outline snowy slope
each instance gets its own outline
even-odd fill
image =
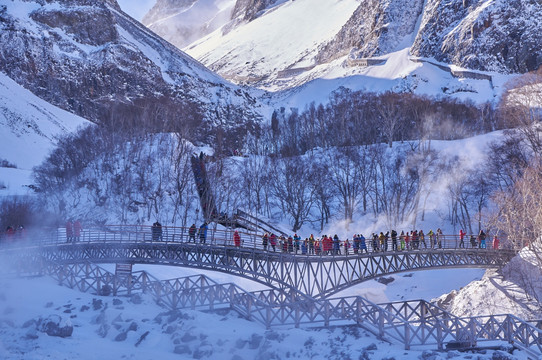
[[[39,98],[17,84],[4,74],[0,72],[0,132],[2,139],[0,143],[0,159],[6,160],[18,168],[0,168],[0,181],[6,188],[0,190],[0,195],[25,193],[29,189],[22,186],[30,184],[30,170],[41,162],[55,146],[57,137],[71,133],[81,126],[87,126],[89,122],[77,116],[56,107]]]
[[[171,312],[157,306],[148,297],[103,297],[71,290],[57,285],[53,280],[41,277],[33,278],[11,278],[1,277],[0,283],[0,356],[4,359],[42,359],[46,358],[85,359],[251,359],[359,359],[410,359],[423,358],[443,359],[447,357],[432,350],[417,349],[405,350],[400,346],[384,342],[356,327],[341,327],[324,329],[286,328],[266,330],[262,325],[240,318],[235,312],[223,311],[216,313],[206,313],[189,310]],[[57,318],[62,325],[73,325],[73,333],[67,338],[49,336],[45,333],[37,330],[37,321],[48,318]],[[487,360],[506,354],[498,350],[476,354],[476,359]],[[474,354],[451,352],[454,359],[471,359]],[[523,359],[526,355],[516,352],[514,358]]]
[[[542,7],[530,0],[516,0],[513,5],[503,1],[461,1],[349,0],[335,1],[313,0],[279,1],[250,21],[239,21],[232,17],[231,21],[215,31],[187,46],[184,50],[227,79],[240,84],[248,84],[271,91],[291,90],[280,94],[271,101],[275,104],[302,108],[311,101],[326,102],[331,92],[342,86],[353,90],[410,92],[434,96],[445,96],[473,100],[479,103],[497,101],[503,91],[503,85],[517,73],[532,69],[542,62],[538,45],[539,23],[533,20],[542,16]],[[184,26],[182,21],[175,25],[174,17],[163,16],[161,21],[168,22],[167,28],[153,28],[157,33],[175,43],[191,35],[176,31],[174,26]],[[481,38],[468,39],[472,31],[481,32]],[[378,60],[381,64],[365,64],[363,58]],[[194,2],[194,7],[206,3],[200,0]]]
[[[311,59],[316,55],[317,47],[322,41],[330,40],[348,19],[359,4],[357,0],[300,0],[284,3],[276,10],[254,20],[223,35],[221,31],[216,31],[207,37],[186,48],[186,51],[212,69],[218,70],[222,76],[240,82],[266,81],[279,71],[291,68],[305,67],[315,65]],[[246,66],[239,66],[241,62]]]
[[[228,82],[152,32],[122,11],[115,1],[77,1],[57,0],[48,2],[15,0],[4,3],[0,8],[1,22],[4,27],[12,30],[0,32],[0,69],[15,81],[46,101],[94,122],[130,120],[137,124],[143,121],[164,122],[164,118],[173,118],[184,124],[199,124],[203,120],[209,132],[218,124],[224,128],[242,126],[259,119],[258,102],[251,90],[241,88]],[[235,119],[224,114],[236,111]],[[180,112],[186,115],[179,117]]]
[[[542,247],[541,242],[534,242],[533,249],[525,248],[499,271],[488,270],[481,279],[470,284],[461,290],[442,295],[436,301],[453,313],[460,316],[469,316],[485,314],[493,314],[512,313],[523,319],[538,320],[542,318],[542,310],[539,302],[542,297],[542,270],[541,261],[538,255]]]

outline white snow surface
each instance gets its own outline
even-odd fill
[[[56,145],[57,137],[74,132],[78,127],[85,126],[91,123],[84,119],[52,105],[36,96],[16,83],[0,71],[0,132],[2,139],[0,143],[0,160],[6,160],[17,168],[6,168],[0,167],[0,181],[6,188],[0,190],[0,196],[11,194],[22,194],[28,191],[24,186],[31,183],[29,178],[32,167],[39,165]]]
[[[348,66],[348,55],[324,64],[317,64],[314,59],[319,47],[332,39],[339,31],[359,5],[359,0],[298,0],[280,3],[249,23],[231,23],[183,48],[186,52],[227,79],[240,84],[250,84],[272,92],[272,105],[302,108],[311,102],[327,103],[332,92],[341,87],[357,90],[380,92],[386,91],[411,92],[421,95],[436,96],[447,96],[479,103],[498,101],[504,90],[504,84],[515,77],[491,73],[485,74],[492,77],[492,81],[452,76],[450,71],[465,70],[443,64],[448,70],[437,67],[434,58],[423,62],[414,61],[409,54],[416,34],[407,35],[395,50],[378,58],[387,61],[383,64],[367,66]]]
[[[210,313],[188,310],[172,312],[158,306],[148,297],[103,297],[62,287],[48,277],[18,278],[2,276],[0,282],[0,358],[5,359],[43,359],[47,358],[64,359],[187,359],[193,358],[212,359],[283,359],[287,358],[302,359],[355,359],[365,352],[372,359],[392,358],[399,359],[416,359],[428,353],[425,349],[404,350],[401,346],[380,341],[372,335],[357,327],[341,327],[325,329],[295,328],[285,328],[266,330],[264,326],[241,318],[233,310]],[[51,316],[59,316],[63,324],[70,324],[74,326],[72,335],[66,338],[54,337],[36,330],[35,321]],[[453,352],[455,359],[471,359],[473,354]],[[493,350],[483,354],[476,354],[476,359],[492,359]],[[447,359],[447,354],[428,351],[435,359]],[[521,353],[516,351],[515,358],[520,359],[527,358]]]
[[[295,68],[313,65],[311,59],[316,53],[318,44],[333,37],[352,14],[359,4],[358,0],[299,0],[284,3],[277,9],[223,35],[220,29],[189,46],[184,50],[211,68],[217,62],[228,64],[220,70],[223,75],[227,74],[233,78],[242,79],[283,70],[295,64]],[[240,71],[236,61],[242,61],[252,65]],[[318,23],[314,23],[314,19],[319,19]]]

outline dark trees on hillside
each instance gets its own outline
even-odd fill
[[[178,222],[186,221],[186,207],[192,203],[195,193],[187,187],[193,179],[187,160],[193,150],[182,138],[178,138],[173,134],[157,134],[136,129],[119,131],[100,126],[90,126],[60,141],[59,145],[43,163],[34,169],[34,176],[41,203],[63,218],[70,216],[80,216],[98,222],[103,220],[106,216],[115,218],[120,222],[147,221],[153,218],[161,218],[165,221]]]
[[[280,108],[273,113],[270,124],[266,126],[260,134],[262,140],[271,139],[268,149],[268,153],[284,156],[291,156],[303,154],[312,149],[385,143],[391,146],[394,141],[400,141],[424,139],[456,139],[486,132],[498,128],[501,124],[492,107],[487,104],[477,105],[452,99],[433,99],[421,96],[388,92],[381,94],[355,92],[345,89],[341,89],[333,93],[327,106],[311,104],[303,111]]]

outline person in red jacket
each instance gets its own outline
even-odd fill
[[[233,238],[234,242],[234,246],[236,247],[240,247],[241,245],[241,237],[237,230],[234,233]]]
[[[81,222],[78,220],[76,220],[73,224],[73,235],[74,241],[80,241],[81,234],[82,228]]]
[[[464,238],[466,234],[463,230],[464,229],[460,229],[459,233],[460,241],[459,246],[460,248],[464,248],[465,246],[464,242]]]
[[[269,241],[271,246],[274,252],[275,251],[276,251],[277,238],[275,234],[273,232],[269,238]]]
[[[6,241],[8,242],[12,242],[15,234],[15,231],[13,227],[9,226],[8,226],[5,233],[6,235]]]
[[[73,241],[73,223],[70,221],[72,220],[68,220],[66,224],[66,231],[65,229],[66,235],[66,242],[70,242]]]

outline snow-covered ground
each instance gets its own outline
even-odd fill
[[[234,312],[224,310],[216,313],[207,313],[189,310],[171,312],[154,304],[153,300],[145,296],[119,297],[103,297],[80,292],[59,286],[48,277],[14,278],[2,276],[0,280],[0,358],[5,359],[178,359],[321,359],[446,359],[451,357],[459,359],[494,359],[496,355],[507,356],[502,352],[488,351],[482,354],[465,354],[457,352],[443,353],[425,349],[404,350],[401,346],[377,340],[374,336],[357,327],[341,327],[325,329],[296,328],[267,330],[262,325],[242,319]],[[61,326],[73,325],[73,333],[67,338],[49,336],[45,333],[37,330],[40,319],[58,319]],[[453,275],[453,270],[448,270],[449,274],[441,273],[434,278],[440,278],[442,287],[435,286],[435,290],[446,287],[443,283]],[[411,286],[416,282],[425,281],[415,275],[411,279]],[[517,351],[513,358],[518,360],[526,357]]]
[[[56,145],[58,137],[74,132],[79,126],[87,126],[89,122],[80,117],[54,106],[36,96],[16,83],[0,71],[0,133],[2,140],[0,144],[0,160],[6,160],[17,168],[0,167],[0,197],[4,195],[17,195],[26,194],[30,188],[26,186],[32,183],[30,177],[32,167],[39,165]]]
[[[520,318],[530,320],[538,320],[542,318],[542,309],[539,302],[542,297],[542,287],[540,279],[542,278],[542,264],[539,256],[542,246],[541,242],[535,242],[530,249],[526,247],[500,271],[488,270],[481,279],[470,283],[461,290],[442,295],[436,301],[451,312],[459,316],[472,316],[482,314],[488,315],[508,313],[514,314]]]

